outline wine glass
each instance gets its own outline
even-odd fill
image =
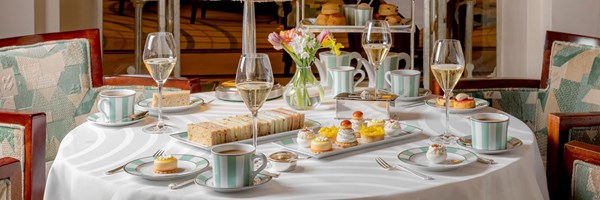
[[[235,82],[237,90],[252,115],[253,121],[253,144],[256,149],[258,136],[257,115],[259,110],[267,98],[273,86],[274,80],[270,61],[268,55],[259,53],[254,53],[252,54],[245,54],[241,56],[237,70]]]
[[[378,98],[378,90],[384,87],[384,82],[379,80],[380,77],[378,77],[379,69],[386,56],[390,49],[392,44],[392,36],[387,21],[383,20],[373,20],[368,22],[363,31],[362,36],[362,45],[368,57],[370,63],[374,68],[376,72],[372,74],[376,77],[370,77],[376,79],[375,98]]]
[[[461,77],[465,67],[465,61],[461,46],[460,41],[452,39],[442,39],[435,42],[431,62],[431,70],[441,88],[444,92],[445,104],[445,130],[443,134],[431,137],[432,142],[449,144],[458,138],[449,132],[449,102],[452,91]]]
[[[158,116],[157,123],[143,128],[144,133],[156,134],[169,133],[174,131],[174,127],[165,124],[162,119],[162,91],[164,83],[166,82],[177,61],[176,49],[173,36],[170,32],[155,32],[148,34],[143,53],[143,60],[146,67],[152,77],[156,82],[158,86],[158,110],[157,108]]]

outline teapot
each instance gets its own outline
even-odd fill
[[[385,88],[389,89],[390,87],[389,83],[386,82],[384,76],[386,72],[391,71],[398,69],[403,69],[399,65],[400,60],[404,60],[406,64],[403,68],[408,70],[410,67],[410,56],[405,53],[399,53],[391,52],[387,54],[385,59],[382,63],[380,67],[378,72],[376,74],[375,68],[367,59],[361,58],[358,60],[365,66],[365,70],[369,79],[368,86],[370,88]]]
[[[359,59],[363,59],[359,52],[347,52],[343,51],[337,56],[330,52],[323,52],[319,53],[319,59],[316,58],[314,62],[318,71],[320,79],[320,84],[324,87],[330,87],[332,84],[332,76],[329,70],[330,68],[337,67],[346,66],[350,66],[351,60],[356,58],[357,65],[355,71],[360,70],[363,64]]]

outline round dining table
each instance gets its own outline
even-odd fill
[[[491,155],[477,154],[483,157],[495,160],[496,164],[473,163],[451,171],[436,172],[413,169],[432,177],[434,180],[424,180],[403,170],[385,170],[374,160],[379,156],[389,163],[402,164],[397,155],[404,150],[431,145],[429,137],[444,132],[444,112],[426,105],[408,106],[406,102],[396,102],[395,106],[389,108],[392,115],[405,123],[421,128],[423,132],[417,136],[394,142],[318,159],[314,158],[299,160],[294,171],[281,173],[278,177],[264,184],[245,191],[234,193],[221,193],[194,183],[175,190],[169,189],[168,184],[186,180],[158,181],[148,180],[122,172],[106,176],[106,171],[133,160],[151,155],[159,149],[165,150],[165,154],[192,154],[213,161],[209,151],[174,140],[167,134],[157,135],[142,133],[142,128],[156,122],[156,118],[150,116],[139,123],[121,127],[106,127],[87,122],[73,129],[63,140],[49,173],[45,191],[45,199],[51,200],[164,199],[222,199],[241,198],[264,199],[457,199],[465,200],[498,199],[549,199],[544,167],[534,135],[527,125],[518,119],[511,116],[507,135],[521,139],[524,145],[516,149],[501,154]],[[218,119],[230,116],[250,114],[244,103],[223,101],[215,98],[214,92],[192,94],[203,98],[209,103],[178,113],[166,113],[166,123],[176,126],[180,131],[185,131],[187,124]],[[335,119],[335,100],[327,95],[320,106],[313,110],[304,112],[306,118],[320,122],[324,126],[336,124],[340,121]],[[469,113],[450,115],[450,129],[455,135],[462,136],[470,135],[469,115],[484,112],[502,112],[488,107]],[[266,155],[285,149],[271,142],[263,142],[258,145],[257,151]],[[262,109],[287,108],[283,98],[265,102]],[[454,143],[451,147],[460,147]]]

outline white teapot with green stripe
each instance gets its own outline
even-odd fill
[[[359,60],[363,58],[360,53],[356,52],[348,52],[342,51],[338,56],[328,51],[319,53],[319,58],[314,61],[319,74],[320,80],[320,84],[325,87],[325,86],[330,87],[332,86],[332,75],[329,69],[337,67],[346,66],[351,66],[350,64],[353,59],[355,59],[357,64],[355,71],[361,70],[362,64]]]
[[[390,89],[390,84],[385,81],[385,75],[388,71],[392,71],[398,69],[410,69],[410,56],[405,53],[401,53],[389,52],[384,60],[381,65],[378,71],[376,71],[374,66],[366,59],[359,59],[364,66],[365,66],[365,70],[367,74],[369,81],[368,88],[381,88]],[[406,63],[404,67],[400,67],[399,64],[400,60],[404,60]]]

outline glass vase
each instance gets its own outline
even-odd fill
[[[288,106],[296,110],[311,110],[319,106],[324,97],[324,93],[323,88],[313,74],[311,68],[312,61],[310,65],[303,65],[296,62],[296,71],[293,77],[290,81],[286,86],[283,95],[285,101]]]

